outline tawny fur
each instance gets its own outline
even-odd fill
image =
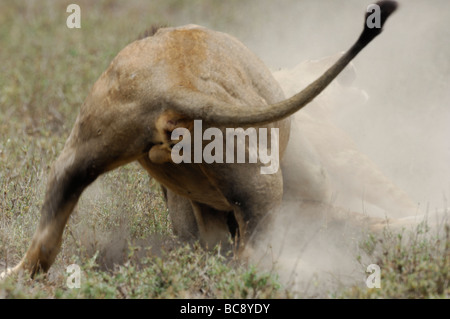
[[[279,157],[282,161],[289,140],[291,115],[312,101],[345,67],[382,30],[365,28],[357,42],[321,76],[300,93],[286,100],[279,85],[262,62],[241,43],[229,35],[193,25],[183,27],[159,29],[154,35],[131,43],[118,54],[94,85],[82,106],[71,133],[50,174],[40,221],[30,246],[21,262],[2,276],[24,270],[34,274],[40,271],[46,272],[54,261],[60,247],[64,228],[83,190],[101,174],[136,160],[164,187],[170,213],[176,233],[185,238],[197,238],[207,247],[228,241],[230,216],[237,228],[230,231],[239,235],[239,246],[242,251],[256,241],[260,228],[269,222],[268,216],[280,207],[283,196],[282,168],[275,174],[259,174],[263,163],[231,164],[176,164],[167,160],[168,134],[177,126],[191,128],[192,120],[203,119],[203,128],[217,127],[223,130],[227,127],[279,128]],[[393,1],[380,1],[382,25],[397,6]]]

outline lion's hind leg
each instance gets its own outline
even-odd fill
[[[103,173],[147,155],[143,144],[145,140],[141,138],[142,142],[133,144],[137,138],[130,135],[129,140],[120,144],[111,133],[99,137],[88,134],[80,138],[80,126],[77,122],[62,152],[52,167],[48,181],[46,193],[39,223],[34,235],[30,246],[22,260],[17,266],[2,274],[3,278],[9,274],[24,271],[30,272],[32,277],[39,272],[47,272],[54,261],[60,248],[64,229],[67,222],[84,189]],[[137,147],[130,147],[130,145],[137,145]]]

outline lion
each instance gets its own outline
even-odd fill
[[[370,14],[366,13],[364,29],[357,41],[343,56],[320,77],[299,93],[288,99],[268,69],[257,56],[232,36],[195,25],[160,29],[152,36],[133,42],[120,51],[93,86],[81,107],[73,128],[61,153],[52,167],[41,212],[41,217],[30,246],[19,264],[3,273],[1,277],[26,270],[32,277],[41,272],[47,272],[56,258],[61,245],[64,228],[83,190],[100,175],[130,162],[137,161],[163,186],[175,233],[183,237],[195,236],[206,246],[225,241],[231,234],[235,234],[241,254],[256,241],[272,212],[276,212],[282,201],[283,193],[282,166],[275,174],[260,174],[261,162],[236,164],[218,163],[174,163],[169,155],[174,145],[170,135],[177,128],[192,130],[193,120],[202,119],[204,128],[215,127],[220,129],[241,127],[274,128],[279,130],[278,148],[281,161],[289,139],[291,116],[310,102],[323,91],[360,51],[382,32],[382,28],[387,19],[397,8],[396,1],[379,1],[381,28],[370,28],[366,22]],[[270,145],[268,152],[276,146]]]

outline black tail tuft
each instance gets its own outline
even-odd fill
[[[364,30],[358,42],[364,46],[366,45],[382,32],[384,24],[392,13],[395,12],[398,7],[398,2],[389,0],[380,1],[375,4],[379,9],[375,7],[375,11],[370,11],[366,13],[365,17],[365,21]],[[375,26],[370,24],[369,17],[370,17],[377,12],[379,12],[379,17],[375,17],[375,20],[379,20],[379,24]]]
[[[398,6],[398,2],[389,0],[385,0],[387,1],[380,1],[375,4],[380,7],[381,15],[381,29],[383,28],[384,24],[390,15],[397,10]],[[366,20],[367,22],[367,17],[368,17],[370,13],[366,13]],[[367,27],[367,23],[366,22],[366,27]]]

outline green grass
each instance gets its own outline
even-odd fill
[[[118,51],[153,24],[174,25],[187,22],[187,17],[208,16],[209,26],[218,28],[222,25],[236,22],[231,14],[241,1],[226,1],[200,0],[189,2],[173,0],[163,1],[76,1],[82,7],[82,29],[70,30],[65,26],[67,2],[61,1],[0,1],[0,8],[0,165],[0,267],[11,266],[19,261],[28,247],[38,221],[50,167],[62,149],[80,107],[90,88]],[[295,291],[289,283],[282,284],[275,271],[269,270],[234,259],[233,254],[223,257],[216,251],[206,252],[196,245],[186,246],[174,238],[167,212],[158,187],[137,164],[130,164],[102,177],[84,193],[67,226],[61,251],[47,277],[40,277],[34,280],[23,277],[13,277],[0,284],[0,298],[282,298],[295,296],[308,297],[306,293]],[[371,237],[360,244],[361,257],[354,259],[362,273],[366,269],[365,259],[376,259],[382,270],[382,289],[372,290],[357,285],[338,291],[324,291],[322,296],[350,298],[423,298],[449,298],[449,236],[447,227],[438,234],[431,235],[423,229],[409,235],[388,233],[381,238]],[[82,268],[82,285],[80,289],[67,289],[65,266],[76,263]]]
[[[372,235],[365,240],[361,242],[362,251],[366,253],[365,258],[357,257],[361,261],[366,258],[376,261],[381,270],[381,289],[368,289],[364,286],[355,286],[343,293],[342,297],[358,298],[449,298],[450,294],[450,228],[447,224],[431,231],[427,223],[423,222],[413,230],[398,232],[394,232],[387,229],[379,239]]]
[[[66,284],[66,277],[61,275],[51,278],[39,278],[33,281],[26,278],[9,278],[0,289],[0,296],[8,298],[40,298],[44,297],[61,298],[272,298],[280,296],[280,288],[275,275],[260,273],[253,267],[248,267],[226,258],[214,251],[208,253],[198,246],[181,246],[163,254],[160,258],[155,256],[134,258],[135,250],[127,256],[127,261],[122,265],[107,271],[101,270],[96,261],[98,255],[94,254],[90,259],[76,260],[81,266],[81,288],[69,289]]]

